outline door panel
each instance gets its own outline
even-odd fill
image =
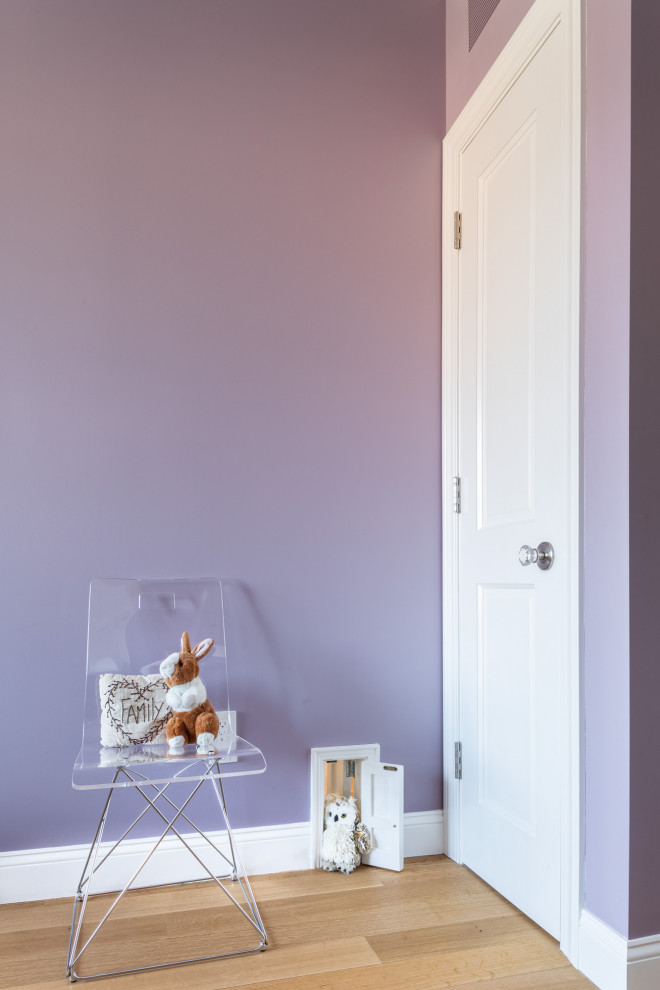
[[[374,761],[364,760],[361,769],[361,807],[362,821],[369,829],[373,845],[372,851],[362,856],[363,863],[396,871],[402,870],[404,865],[403,848],[403,795],[404,769],[402,765],[382,764]]]
[[[478,706],[478,758],[479,800],[482,806],[528,834],[535,832],[535,743],[532,729],[536,704],[535,692],[534,621],[535,599],[529,588],[522,586],[480,586],[478,590],[479,599]]]
[[[530,519],[533,515],[533,462],[532,393],[533,346],[532,321],[534,286],[534,233],[535,219],[534,182],[536,122],[533,118],[478,180],[477,289],[481,303],[477,313],[477,363],[479,524],[481,528],[513,521]],[[510,276],[512,268],[515,272],[515,281]]]
[[[463,240],[459,258],[459,347],[458,458],[462,487],[462,510],[459,520],[459,677],[463,777],[460,785],[462,860],[552,934],[559,936],[560,908],[560,663],[568,590],[565,556],[568,527],[568,470],[560,445],[567,418],[563,262],[561,50],[558,30],[551,34],[464,151],[459,165]],[[542,540],[553,543],[557,559],[550,570],[521,566],[518,556],[521,545],[537,546]]]

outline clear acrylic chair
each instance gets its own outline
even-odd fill
[[[75,789],[100,789],[108,792],[75,897],[66,973],[71,981],[151,969],[263,950],[267,942],[266,932],[231,829],[223,785],[224,778],[261,773],[267,768],[262,751],[236,735],[230,719],[222,588],[220,580],[209,578],[172,580],[104,579],[93,581],[90,588],[87,663],[82,747],[74,765],[72,784]],[[211,904],[205,891],[204,951],[186,955],[190,940],[200,945],[199,931],[188,941],[179,939],[184,958],[171,958],[178,942],[167,934],[153,937],[157,950],[168,950],[146,964],[115,967],[119,947],[128,949],[126,933],[118,939],[111,930],[122,910],[113,915],[127,892],[136,886],[160,886],[181,881],[180,856],[175,865],[180,875],[166,875],[172,846],[189,852],[187,876],[206,879],[217,892],[219,904]],[[192,644],[211,638],[215,643],[199,665],[199,677],[220,721],[212,752],[199,753],[194,742],[173,750],[163,736],[168,714],[159,664],[169,655],[179,651],[183,632],[189,633]],[[221,832],[198,827],[192,819],[194,798],[207,790],[220,811]],[[107,820],[136,802],[121,799],[138,795],[140,811],[126,828],[124,814],[119,838],[103,842]],[[156,817],[156,838],[131,840]],[[129,876],[117,881],[122,866]]]

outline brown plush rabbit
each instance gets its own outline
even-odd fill
[[[173,713],[166,726],[166,734],[171,752],[175,753],[181,750],[186,743],[196,742],[198,752],[204,754],[215,752],[213,744],[219,728],[219,720],[212,705],[208,700],[205,688],[199,677],[199,661],[208,654],[215,642],[211,639],[202,640],[192,651],[188,632],[184,632],[181,641],[181,652],[169,655],[160,665],[160,672],[169,687],[166,697],[167,704],[172,708]]]

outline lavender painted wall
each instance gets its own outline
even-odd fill
[[[93,576],[216,574],[229,580],[227,602],[232,698],[242,733],[265,749],[269,772],[231,788],[235,825],[261,825],[309,819],[309,747],[379,741],[384,759],[406,764],[406,811],[440,807],[441,739],[439,575],[439,264],[440,146],[444,120],[444,6],[440,0],[112,0],[4,0],[0,8],[0,129],[3,136],[0,226],[2,519],[2,631],[15,682],[29,684],[30,702],[4,706],[12,757],[3,762],[2,849],[75,843],[88,838],[100,795],[71,791],[69,774],[79,745],[88,583]],[[37,768],[45,792],[37,794],[30,777]]]
[[[585,737],[585,900],[587,909],[624,936],[628,930],[629,770],[629,577],[628,534],[630,202],[630,0],[589,0],[586,7],[585,93],[586,153],[583,208],[585,251],[583,285],[584,326],[583,473],[583,566]]]
[[[658,773],[658,754],[660,750],[660,720],[657,713],[660,690],[657,620],[660,585],[657,562],[660,551],[660,526],[657,519],[660,500],[660,470],[657,459],[660,448],[660,393],[657,380],[660,363],[660,341],[658,331],[658,255],[657,242],[660,219],[657,172],[660,155],[660,127],[658,46],[660,42],[660,11],[656,4],[632,0],[631,238],[630,349],[630,667],[631,679],[630,778],[631,785],[630,860],[630,938],[637,938],[660,933],[660,848],[657,825],[660,814],[660,779]]]

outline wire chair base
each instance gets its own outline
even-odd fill
[[[70,981],[108,977],[201,962],[261,951],[267,947],[267,935],[248,878],[235,842],[229,820],[219,764],[215,761],[208,761],[206,775],[196,782],[184,802],[178,806],[168,794],[172,782],[158,786],[134,768],[117,767],[81,877],[74,900],[66,973]],[[176,836],[207,874],[206,882],[215,883],[243,918],[251,935],[250,945],[195,957],[172,960],[147,965],[113,969],[104,972],[80,973],[77,967],[116,908],[168,834]],[[151,808],[164,824],[161,834],[90,934],[83,938],[83,923],[90,898],[100,896],[92,892],[92,882],[97,872],[122,844],[131,831]],[[114,791],[129,782],[133,785],[129,789],[138,793],[145,799],[146,806],[108,851],[101,851],[102,839]],[[228,856],[186,814],[187,807],[204,783],[213,787],[225,824],[229,850]],[[222,859],[223,872],[213,872],[188,842],[189,837],[181,833],[181,819]],[[242,893],[243,904],[238,899]],[[156,886],[170,886],[166,883]]]

